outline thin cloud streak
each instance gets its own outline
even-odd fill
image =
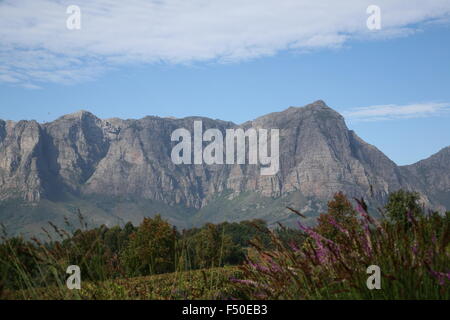
[[[397,105],[393,104],[387,105],[381,105],[356,108],[349,111],[343,112],[344,117],[351,122],[365,122],[384,121],[402,119],[418,118],[439,116],[450,113],[450,103],[443,103],[430,102],[426,103],[420,103],[405,105]]]

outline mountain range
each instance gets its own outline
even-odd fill
[[[137,224],[146,216],[160,214],[179,228],[185,228],[209,222],[234,221],[262,218],[272,225],[279,222],[289,225],[297,218],[285,207],[296,208],[306,215],[309,223],[313,223],[315,217],[326,209],[326,204],[335,192],[342,191],[350,197],[364,197],[373,208],[384,204],[389,193],[401,189],[419,191],[424,206],[438,210],[450,210],[450,146],[429,158],[407,166],[398,166],[374,146],[368,144],[347,128],[344,118],[321,100],[302,107],[291,107],[281,112],[271,113],[239,125],[230,122],[200,117],[189,117],[180,119],[149,116],[138,120],[100,119],[86,111],[69,114],[47,123],[32,121],[0,121],[0,219],[10,234],[43,235],[42,227],[47,227],[49,221],[62,227],[66,221],[75,224],[78,208],[91,226],[124,224],[129,221]],[[280,169],[276,175],[268,176],[260,175],[259,165],[226,164],[222,165],[192,164],[175,165],[171,160],[171,151],[176,142],[171,141],[171,133],[178,128],[193,130],[195,120],[202,120],[204,129],[215,128],[223,132],[227,129],[277,128],[280,134]]]

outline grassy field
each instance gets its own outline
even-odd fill
[[[317,226],[311,227],[298,221],[298,232],[281,226],[278,230],[268,229],[264,223],[255,221],[238,224],[206,225],[202,228],[179,232],[160,217],[145,219],[138,228],[128,224],[123,228],[101,228],[82,231],[78,229],[72,236],[55,227],[55,232],[60,233],[64,241],[49,243],[27,242],[20,238],[2,238],[4,242],[0,244],[0,299],[13,299],[148,300],[205,300],[247,299],[290,300],[350,299],[378,300],[419,299],[450,300],[450,213],[426,212],[417,204],[417,194],[402,192],[393,194],[381,219],[369,216],[366,202],[356,199],[356,209],[341,192],[328,203],[328,212],[319,216]],[[69,290],[66,285],[66,267],[78,262],[81,275],[81,290]],[[80,213],[80,225],[85,224]],[[379,271],[372,276],[374,266]],[[292,210],[302,218],[302,214]]]
[[[83,282],[81,290],[68,290],[65,285],[14,291],[5,291],[2,299],[35,299],[44,300],[67,299],[71,300],[75,299],[90,300],[130,300],[183,300],[210,299],[214,300],[219,299],[232,299],[239,298],[239,293],[236,289],[230,279],[241,277],[242,273],[237,267],[224,267],[218,268],[206,269],[165,274],[143,277],[124,279],[112,280],[101,282]]]

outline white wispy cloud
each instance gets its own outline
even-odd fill
[[[390,37],[407,34],[414,31],[413,25],[434,21],[446,21],[450,14],[450,2],[446,0],[376,0],[382,11],[382,29],[375,33],[368,30],[366,26],[367,15],[366,9],[374,0],[188,0],[129,0],[125,1],[107,0],[6,0],[0,2],[0,82],[33,84],[43,82],[70,83],[94,78],[105,70],[130,63],[189,63],[207,61],[230,62],[272,55],[282,50],[308,50],[315,48],[338,47],[353,38]],[[74,3],[82,9],[81,30],[67,30],[66,25],[66,8]]]
[[[382,121],[400,119],[427,117],[437,116],[450,113],[450,103],[445,103],[430,102],[426,103],[420,103],[405,105],[397,105],[393,104],[387,105],[381,105],[356,108],[342,113],[346,119],[353,122],[364,121]]]

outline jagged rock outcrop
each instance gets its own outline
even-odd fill
[[[10,121],[0,121],[0,200],[4,200],[10,198],[19,197],[30,202],[36,202],[40,200],[43,194],[43,183],[39,168],[45,156],[42,151],[43,145],[43,134],[41,126],[36,121],[21,121],[17,123]]]
[[[450,210],[450,147],[446,147],[437,153],[426,159],[411,165],[401,167],[401,170],[405,176],[409,179],[414,186],[416,190],[428,196],[432,202],[439,206],[441,210],[445,209]]]
[[[361,140],[354,132],[349,131],[342,116],[330,108],[321,100],[302,108],[290,108],[282,112],[267,115],[252,122],[253,126],[281,128],[281,169],[278,179],[281,194],[299,190],[306,196],[328,199],[336,192],[341,190],[352,196],[367,196],[371,191],[378,200],[382,200],[390,192],[406,186],[396,165],[377,149]],[[267,190],[263,187],[261,191],[267,194],[276,190]]]
[[[291,107],[281,112],[272,113],[240,125],[229,122],[197,117],[179,119],[171,118],[147,117],[138,120],[100,119],[85,110],[62,117],[50,123],[40,124],[34,121],[0,121],[0,201],[17,198],[37,205],[43,200],[65,202],[69,194],[70,200],[100,196],[115,199],[141,199],[163,204],[171,207],[180,207],[199,211],[209,206],[212,200],[216,205],[218,195],[225,195],[225,201],[235,202],[229,210],[242,210],[241,218],[251,218],[255,211],[264,207],[262,199],[297,199],[295,205],[300,209],[320,210],[312,208],[314,202],[326,202],[336,191],[343,191],[353,197],[365,197],[376,203],[382,203],[390,192],[400,189],[419,190],[427,204],[450,208],[450,148],[446,148],[434,156],[410,166],[399,167],[375,147],[366,143],[352,131],[348,130],[343,117],[320,100],[304,107]],[[194,120],[202,120],[204,130],[211,128],[219,129],[225,137],[225,130],[231,128],[280,129],[280,169],[276,175],[268,176],[260,175],[260,165],[219,165],[191,164],[175,165],[171,160],[171,151],[176,142],[170,141],[171,133],[178,128],[185,128],[193,132]],[[209,220],[215,213],[215,220],[220,219],[221,211],[226,211],[227,202],[220,202],[222,209],[209,211]],[[105,217],[114,205],[108,204],[102,211]],[[93,207],[98,208],[104,205],[94,202]],[[247,201],[245,208],[238,203]],[[122,215],[119,219],[127,219],[131,217]],[[277,212],[270,219],[276,220]],[[177,221],[184,219],[176,215]]]

